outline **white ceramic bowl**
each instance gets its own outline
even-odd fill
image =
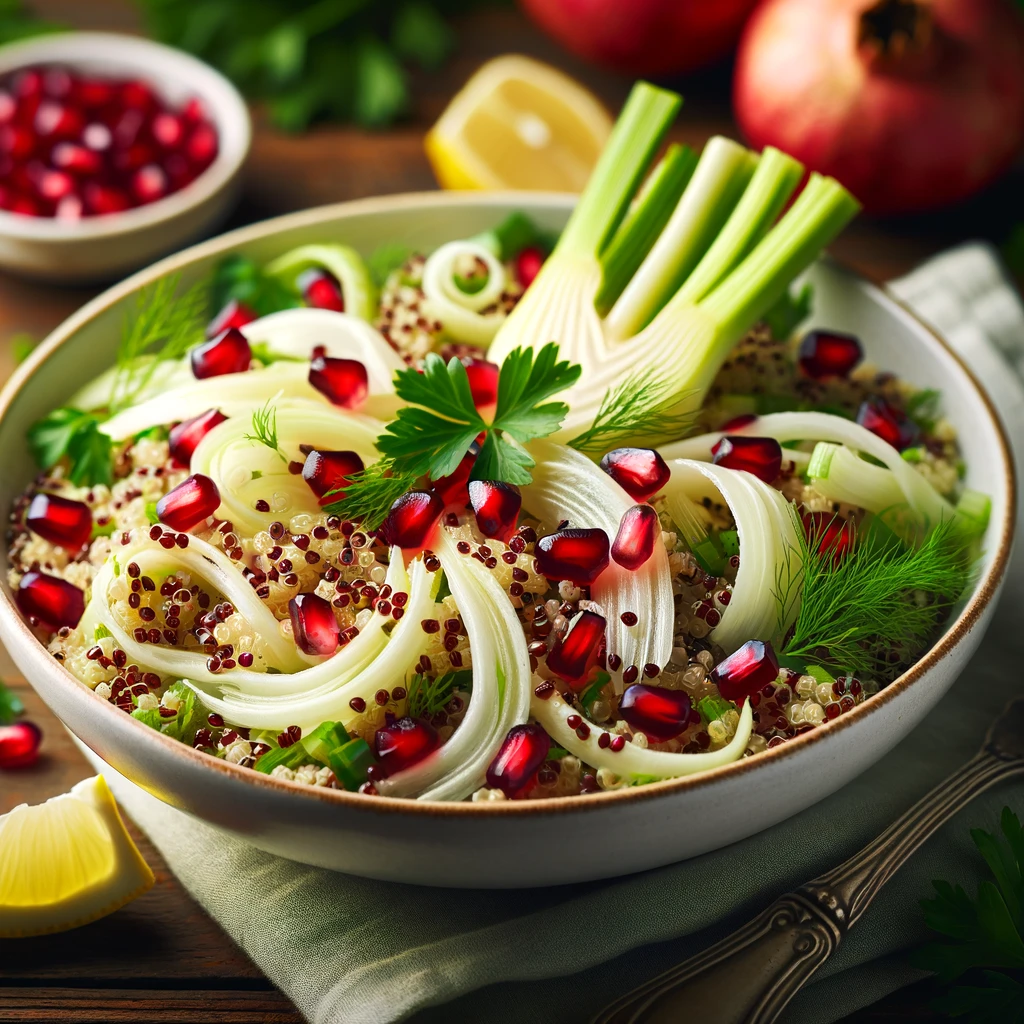
[[[51,658],[20,618],[6,588],[0,595],[0,637],[25,675],[58,717],[101,758],[153,795],[269,850],[297,860],[367,876],[427,884],[494,887],[551,885],[630,873],[710,851],[769,827],[839,788],[897,744],[940,699],[981,641],[1008,561],[1014,517],[1014,480],[1008,445],[988,399],[948,347],[884,291],[826,261],[813,268],[816,323],[859,334],[871,360],[922,386],[941,388],[945,413],[959,429],[970,485],[991,494],[993,511],[977,585],[953,623],[931,651],[886,690],[833,722],[752,758],[697,776],[581,798],[535,802],[441,804],[373,798],[282,781],[217,760],[158,734],[92,694]],[[181,271],[184,284],[208,274],[223,255],[237,250],[263,260],[301,243],[341,240],[367,253],[384,240],[431,248],[447,240],[477,234],[519,208],[550,229],[563,225],[572,199],[532,194],[436,193],[360,201],[289,215],[208,241],[141,272],[88,304],[51,335],[18,371],[0,396],[0,449],[6,456],[0,483],[0,507],[6,509],[35,473],[23,439],[30,424],[67,398],[80,381],[108,366],[115,353],[119,325],[126,304],[141,286],[170,271]]]
[[[166,100],[177,104],[195,95],[203,101],[219,136],[219,152],[213,163],[188,186],[155,202],[117,214],[84,218],[75,222],[24,216],[0,210],[0,266],[23,274],[69,282],[112,279],[179,248],[221,222],[237,197],[240,170],[251,145],[251,125],[246,105],[235,87],[216,70],[183,52],[142,38],[107,33],[79,32],[38,37],[0,48],[0,75],[29,65],[54,63],[105,76],[139,78],[153,85]]]

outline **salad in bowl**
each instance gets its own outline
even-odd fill
[[[870,365],[856,335],[822,328],[795,334],[815,297],[798,279],[858,210],[843,187],[771,148],[758,155],[727,139],[712,139],[700,155],[672,144],[654,161],[680,102],[670,91],[637,85],[583,196],[557,236],[515,213],[483,233],[419,252],[397,237],[366,259],[344,239],[286,249],[267,262],[232,254],[191,288],[166,275],[141,292],[123,330],[117,363],[31,427],[27,439],[42,471],[10,509],[7,580],[21,613],[55,658],[99,699],[155,730],[220,760],[287,782],[354,791],[369,800],[538,801],[648,785],[749,759],[852,711],[923,657],[971,585],[991,503],[966,486],[957,433],[941,413],[941,395]]]

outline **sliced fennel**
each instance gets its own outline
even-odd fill
[[[425,297],[424,312],[427,318],[440,322],[445,334],[453,340],[481,347],[489,345],[506,315],[501,310],[485,311],[498,302],[507,285],[507,275],[504,266],[491,250],[474,240],[447,242],[429,256],[423,268],[422,285]],[[480,260],[486,267],[488,276],[480,291],[471,294],[459,287],[456,278],[456,268],[460,260],[467,258]]]
[[[569,725],[567,719],[576,711],[556,692],[546,700],[533,694],[530,706],[531,713],[555,743],[597,769],[604,768],[625,779],[648,777],[663,779],[685,776],[734,762],[743,756],[752,733],[753,719],[749,700],[743,704],[736,733],[730,742],[718,750],[691,754],[652,750],[628,741],[618,752],[612,749],[608,739],[603,747],[600,742],[602,735],[614,736],[598,725],[588,722],[589,734],[582,740],[576,730]]]
[[[264,274],[275,278],[298,295],[296,280],[304,271],[314,268],[324,268],[340,282],[346,312],[369,322],[374,319],[376,312],[377,293],[370,274],[358,252],[350,247],[336,244],[313,244],[298,247],[282,255],[264,267]]]
[[[797,611],[802,546],[785,498],[778,492],[749,473],[687,460],[674,460],[669,464],[673,474],[664,491],[666,509],[675,522],[682,524],[690,514],[690,502],[719,495],[729,507],[735,521],[740,550],[740,561],[730,601],[721,611],[721,620],[710,636],[729,654],[750,639],[769,639],[787,629]],[[780,623],[778,592],[790,595]]]
[[[247,438],[252,432],[251,418],[241,415],[230,417],[205,435],[193,453],[190,470],[213,478],[220,492],[221,504],[216,514],[251,536],[267,528],[275,520],[287,521],[299,512],[316,513],[320,511],[318,499],[302,477],[289,471],[288,461],[303,461],[300,444],[326,450],[353,450],[368,465],[379,458],[374,443],[381,429],[380,421],[307,399],[289,398],[274,402],[279,452]],[[263,499],[271,507],[265,512],[258,511],[256,503]]]
[[[807,468],[807,475],[813,488],[831,501],[847,503],[877,514],[907,502],[903,491],[891,470],[869,463],[845,446],[820,441],[815,448]]]
[[[655,544],[654,554],[639,570],[630,571],[612,561],[591,587],[592,598],[600,605],[607,622],[607,652],[622,657],[622,667],[612,675],[621,689],[621,671],[634,665],[641,669],[647,664],[666,665],[671,657],[675,614],[667,552],[660,542]],[[579,452],[545,440],[530,442],[529,450],[536,460],[531,484],[523,488],[523,505],[549,529],[553,530],[561,520],[568,519],[572,527],[600,527],[614,541],[622,515],[636,503],[612,478]],[[626,626],[620,616],[629,610],[637,616],[636,625]]]
[[[473,660],[473,690],[465,716],[449,741],[422,761],[378,783],[380,793],[395,796],[419,795],[422,800],[459,800],[468,797],[485,783],[486,770],[512,726],[526,722],[529,711],[531,675],[529,657],[522,627],[507,596],[488,570],[473,558],[459,553],[454,537],[446,530],[441,531],[436,550],[468,632]]]

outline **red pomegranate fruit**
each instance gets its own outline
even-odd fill
[[[207,339],[213,338],[229,328],[239,329],[258,319],[258,314],[248,306],[232,298],[210,322],[205,331]]]
[[[726,699],[737,702],[752,695],[764,686],[774,681],[779,674],[779,665],[771,643],[767,641],[750,640],[714,667],[708,678],[718,686],[720,694]]]
[[[342,499],[348,478],[364,469],[363,461],[356,452],[344,450],[334,451],[313,449],[307,454],[302,471],[302,477],[323,504]]]
[[[334,276],[322,269],[314,268],[301,273],[297,282],[300,291],[307,306],[339,312],[345,312],[345,302],[340,284]]]
[[[734,470],[742,470],[750,473],[766,483],[770,483],[778,477],[782,462],[782,451],[780,443],[775,438],[740,435],[725,435],[711,448],[713,464]]]
[[[847,377],[863,358],[863,349],[859,340],[855,336],[833,331],[814,330],[809,332],[802,338],[798,355],[798,363],[803,373],[815,380]]]
[[[0,770],[18,769],[28,767],[37,762],[43,733],[35,724],[23,721],[0,727]]]
[[[912,446],[916,443],[919,435],[919,428],[901,412],[882,399],[870,398],[860,405],[856,419],[857,423],[864,427],[900,451]]]
[[[420,548],[426,544],[444,509],[444,505],[440,497],[434,492],[410,491],[398,498],[392,506],[381,527],[382,536],[387,544],[404,548]]]

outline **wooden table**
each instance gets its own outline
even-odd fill
[[[247,1024],[302,1021],[298,1013],[185,893],[149,842],[134,828],[133,835],[158,878],[153,891],[109,918],[63,936],[0,943],[0,1021],[137,1022],[217,1022]],[[372,133],[349,127],[319,127],[301,137],[285,137],[271,130],[257,113],[257,128],[242,203],[231,224],[245,223],[308,206],[373,194],[434,188],[433,178],[422,152],[422,131],[438,116],[449,96],[482,60],[501,52],[526,52],[556,63],[586,82],[614,108],[620,103],[630,84],[625,78],[592,70],[561,53],[514,11],[470,15],[459,26],[462,45],[458,56],[439,76],[416,80],[414,116],[388,132]],[[1003,242],[1013,223],[1024,220],[1024,171],[1020,170],[968,205],[940,215],[886,222],[859,220],[833,250],[841,257],[875,278],[895,277],[946,246],[975,237]],[[57,722],[22,681],[0,649],[0,672],[24,699],[30,717],[45,730],[44,757],[34,769],[0,775],[0,814],[21,802],[35,803],[64,791],[91,771]],[[21,331],[41,338],[94,293],[94,289],[60,288],[0,276],[0,380],[13,366],[10,338]],[[676,137],[698,145],[715,133],[735,134],[728,103],[729,69],[719,68],[679,85],[688,98]],[[85,28],[137,30],[134,10],[122,0],[49,0],[35,4],[43,13]],[[925,1007],[928,991],[917,985],[849,1018],[846,1024],[936,1020]]]

